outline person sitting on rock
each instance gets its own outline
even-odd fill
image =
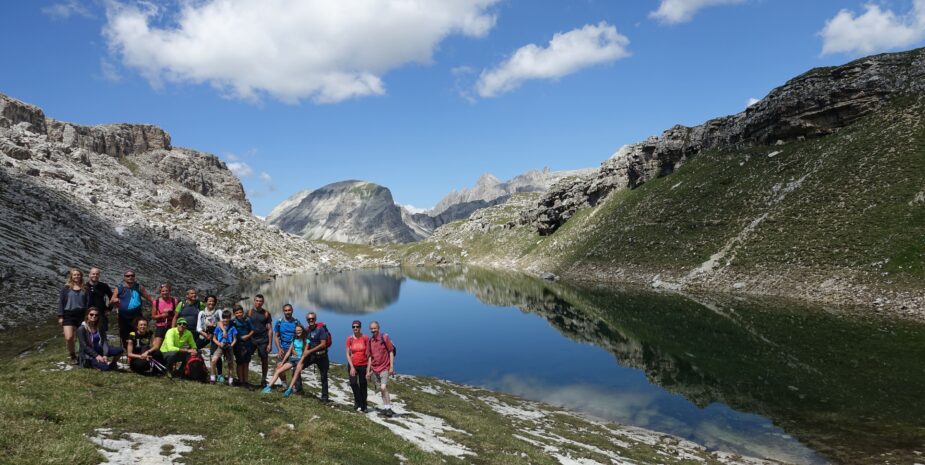
[[[182,374],[186,363],[190,356],[197,353],[196,344],[192,332],[188,330],[188,322],[183,318],[179,318],[176,323],[176,327],[168,329],[163,339],[160,349],[164,358],[164,364],[169,372],[175,376]]]
[[[80,343],[80,365],[89,368],[95,368],[102,371],[108,371],[117,368],[118,357],[123,353],[122,349],[109,346],[106,333],[100,327],[101,311],[95,307],[90,307],[87,312],[85,320],[77,330],[77,337]]]

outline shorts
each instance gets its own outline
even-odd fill
[[[155,338],[163,338],[165,337],[167,332],[170,328],[171,327],[164,325],[166,326],[158,326],[155,328],[154,335]]]
[[[268,344],[269,344],[269,340],[265,340],[261,341],[254,340],[253,343],[255,347],[254,348],[258,356],[262,360],[268,358],[268,353],[266,349]],[[253,355],[253,350],[252,353]]]
[[[250,363],[254,351],[254,347],[251,345],[245,345],[239,344],[234,347],[234,356],[236,364],[241,364],[246,365]]]
[[[83,323],[85,315],[85,310],[81,309],[76,310],[64,311],[62,318],[63,319],[62,326],[79,326]]]
[[[388,383],[389,377],[389,373],[388,368],[380,372],[372,371],[372,380],[382,388],[386,388]]]

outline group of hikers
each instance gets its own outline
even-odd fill
[[[58,317],[72,364],[104,371],[118,369],[118,361],[125,356],[132,372],[184,378],[219,384],[253,387],[248,381],[251,360],[255,352],[260,360],[262,393],[271,393],[273,385],[279,380],[284,387],[283,397],[302,392],[301,371],[313,365],[317,367],[321,383],[320,401],[329,402],[328,380],[329,362],[328,351],[332,346],[331,334],[313,311],[307,314],[305,324],[293,316],[293,306],[287,303],[282,307],[283,317],[274,323],[261,294],[253,297],[253,307],[246,311],[242,305],[236,303],[232,309],[219,309],[217,296],[208,295],[204,302],[199,299],[197,289],[187,289],[183,300],[173,297],[170,283],[160,284],[156,298],[137,282],[134,270],[124,272],[122,282],[113,288],[100,281],[100,270],[94,267],[89,270],[89,279],[85,282],[81,269],[72,268],[59,295]],[[361,321],[352,322],[352,332],[346,339],[347,368],[356,411],[367,412],[367,381],[373,381],[382,395],[381,414],[394,416],[387,388],[390,375],[394,374],[395,347],[387,334],[380,332],[379,322],[373,321],[369,324],[370,336],[363,334]],[[121,348],[111,347],[107,339],[110,309],[116,311]],[[277,365],[271,379],[267,382],[270,355],[276,347]],[[150,320],[144,315],[143,302],[151,303]],[[207,374],[203,357],[207,354],[210,360]],[[80,347],[75,351],[75,337]]]

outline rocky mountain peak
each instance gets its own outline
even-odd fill
[[[744,111],[737,114],[713,119],[695,127],[673,126],[658,136],[652,136],[641,142],[624,146],[602,164],[596,175],[563,183],[549,190],[540,200],[537,208],[525,215],[522,221],[533,224],[541,234],[550,234],[567,221],[577,209],[595,205],[615,190],[636,187],[653,178],[669,175],[689,159],[706,150],[749,147],[819,137],[832,133],[877,110],[894,98],[904,95],[919,95],[925,92],[925,47],[905,52],[882,54],[859,59],[841,66],[817,68],[790,80]]]

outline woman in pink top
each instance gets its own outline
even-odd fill
[[[348,362],[348,371],[350,383],[354,398],[354,409],[366,413],[367,411],[367,383],[366,374],[370,353],[369,338],[361,332],[361,322],[355,319],[352,324],[353,334],[348,336],[346,340],[346,358]]]
[[[152,342],[152,347],[159,348],[167,332],[175,324],[175,309],[179,300],[171,296],[171,287],[169,283],[160,284],[159,297],[152,301],[152,317],[155,322],[155,330]]]

